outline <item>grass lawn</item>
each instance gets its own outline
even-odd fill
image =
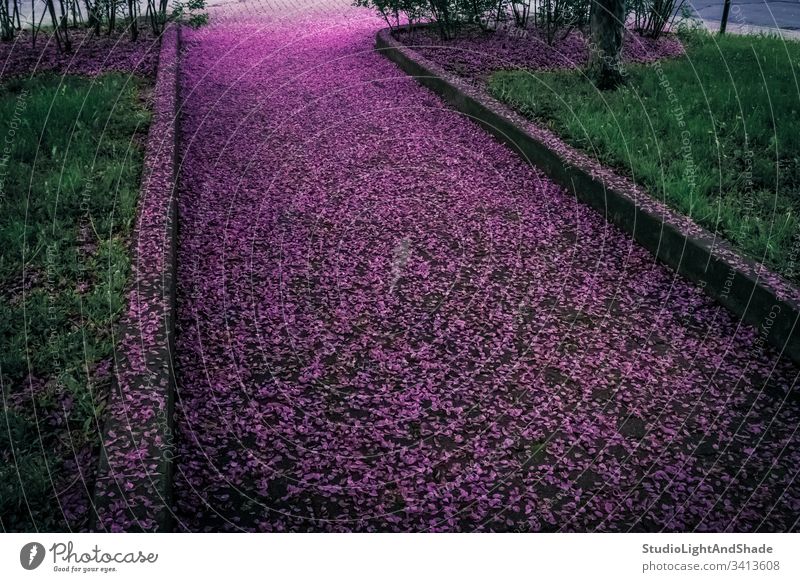
[[[129,271],[127,241],[134,223],[148,114],[139,96],[146,81],[121,75],[107,75],[97,78],[41,76],[30,80],[16,80],[0,85],[0,287],[0,377],[2,381],[4,415],[0,424],[0,526],[7,530],[61,530],[78,525],[85,516],[79,500],[87,500],[93,483],[85,483],[77,468],[92,470],[84,465],[96,456],[104,404],[110,381],[113,327],[124,307],[124,290]]]
[[[498,70],[488,81],[491,93],[525,115],[544,122],[570,143],[629,175],[654,195],[709,229],[717,231],[748,255],[761,259],[796,283],[800,282],[799,257],[793,256],[792,246],[800,247],[800,94],[800,43],[783,41],[777,38],[728,35],[721,37],[694,31],[685,35],[686,56],[654,64],[629,66],[627,86],[612,92],[598,93],[580,71],[535,72]]]

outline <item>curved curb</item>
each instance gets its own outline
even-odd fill
[[[173,24],[162,35],[154,97],[154,116],[149,130],[140,190],[139,211],[132,247],[132,280],[127,310],[122,319],[116,340],[114,386],[109,400],[93,503],[94,513],[92,531],[169,531],[172,520],[173,426],[175,383],[172,357],[174,353],[176,245],[177,241],[176,160],[176,125],[180,28]]]
[[[760,328],[758,341],[770,343],[795,363],[800,364],[800,289],[759,263],[740,254],[726,242],[650,196],[630,180],[601,165],[595,160],[571,147],[552,132],[524,118],[493,98],[485,91],[446,71],[393,37],[391,29],[385,28],[376,33],[376,50],[395,63],[405,72],[442,97],[458,110],[468,116],[501,141],[507,144],[582,202],[602,212],[605,218],[629,234],[658,259],[691,281],[746,322]]]

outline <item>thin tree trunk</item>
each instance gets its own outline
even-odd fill
[[[130,31],[132,40],[136,41],[138,37],[137,7],[137,0],[128,0],[128,7],[130,22]]]
[[[730,10],[731,0],[725,0],[723,9],[722,18],[720,26],[720,34],[725,34]]]
[[[84,4],[87,12],[87,20],[86,24],[88,28],[93,28],[97,34],[100,23],[101,17],[99,4],[99,0],[95,0],[93,4],[90,0],[84,0]]]
[[[22,30],[21,17],[21,8],[20,4],[22,0],[14,0],[14,10],[17,30]]]
[[[59,22],[59,26],[61,29],[63,44],[63,48],[64,52],[71,52],[71,42],[69,36],[68,29],[69,19],[68,8],[65,4],[66,0],[59,0],[60,11],[61,17]]]
[[[159,30],[158,34],[161,34],[164,30],[166,24],[167,16],[168,0],[159,0],[158,15],[158,24]]]
[[[116,3],[112,2],[109,6],[108,19],[108,23],[107,34],[110,36],[115,29],[116,23],[116,10],[117,8]]]
[[[44,8],[43,10],[37,26],[36,19],[35,4],[36,0],[31,0],[31,23],[32,31],[31,29],[32,48],[35,49],[36,47],[36,42],[38,33],[42,25],[44,18],[47,12]]]
[[[590,19],[590,53],[587,74],[598,89],[606,90],[615,88],[624,81],[621,63],[621,52],[624,28],[625,8],[625,0],[593,0]]]
[[[103,14],[101,5],[100,4],[100,0],[95,0],[94,7],[94,30],[95,34],[99,36],[101,34],[102,18]]]
[[[8,7],[7,0],[0,0],[0,26],[2,29],[0,32],[0,40],[5,41],[10,41],[13,37],[13,29],[11,17],[8,13]]]
[[[49,13],[51,20],[53,24],[53,32],[57,47],[59,52],[63,50],[62,43],[60,36],[59,27],[59,22],[55,11],[54,0],[46,0],[46,8]]]

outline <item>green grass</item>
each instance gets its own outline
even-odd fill
[[[489,80],[490,93],[527,116],[542,121],[572,144],[632,177],[652,194],[711,230],[719,232],[743,252],[766,263],[796,283],[800,281],[800,270],[792,246],[800,248],[800,130],[800,43],[762,36],[711,35],[695,31],[684,36],[685,57],[661,61],[658,65],[635,65],[628,68],[628,83],[617,91],[598,93],[581,71],[534,72],[498,71]]]
[[[124,290],[129,271],[127,240],[134,222],[142,162],[144,134],[150,119],[139,98],[144,81],[119,75],[107,75],[97,79],[44,77],[11,81],[0,87],[0,158],[0,180],[0,370],[5,410],[0,426],[0,526],[10,530],[61,529],[76,525],[64,517],[54,495],[54,485],[78,476],[65,474],[64,463],[77,451],[96,450],[110,377],[97,372],[98,365],[108,367],[112,353],[112,329],[124,306]]]

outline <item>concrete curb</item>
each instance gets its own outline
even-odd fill
[[[727,26],[726,34],[748,35],[773,35],[778,36],[786,40],[796,40],[800,39],[800,30],[744,24],[738,23],[729,18]],[[703,25],[710,33],[718,33],[721,24],[721,20],[701,19]]]
[[[607,219],[630,235],[662,262],[701,287],[708,294],[749,324],[758,326],[767,341],[796,363],[800,364],[800,290],[759,263],[741,255],[726,242],[650,196],[626,178],[601,165],[595,160],[571,147],[550,131],[524,118],[490,96],[487,92],[448,72],[394,38],[389,27],[377,32],[376,49],[415,79],[441,96],[459,111],[470,117],[501,141],[506,143],[584,203],[602,212]]]
[[[95,531],[169,531],[172,526],[172,485],[174,446],[173,442],[175,383],[173,365],[176,297],[175,288],[177,232],[176,168],[177,104],[180,27],[171,24],[162,35],[154,97],[154,116],[149,131],[142,176],[137,223],[132,244],[132,280],[127,311],[121,322],[116,340],[114,386],[109,400],[93,501],[94,517],[91,529]]]

